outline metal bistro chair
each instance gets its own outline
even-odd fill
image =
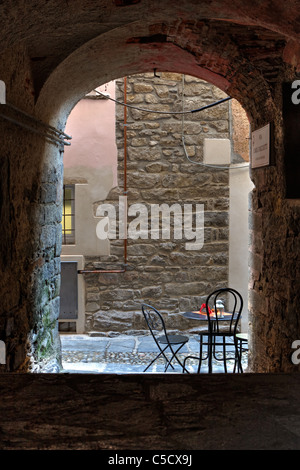
[[[166,361],[165,373],[170,365],[174,370],[174,368],[171,362],[175,359],[183,369],[184,367],[180,360],[178,359],[177,354],[179,351],[189,340],[188,336],[178,335],[169,335],[166,330],[165,323],[161,314],[151,305],[143,304],[142,307],[142,311],[149,329],[154,340],[159,349],[159,353],[144,370],[144,373],[159,357],[163,356]],[[172,355],[170,360],[166,355],[165,352],[169,349]],[[177,349],[174,351],[173,346]]]
[[[227,374],[227,366],[226,362],[229,360],[235,360],[235,365],[233,371],[234,373],[237,365],[238,371],[243,372],[241,362],[241,354],[238,339],[236,335],[238,332],[238,326],[242,311],[243,305],[243,300],[241,295],[235,290],[231,288],[221,288],[211,293],[206,300],[206,312],[208,325],[208,329],[199,331],[200,339],[200,352],[199,357],[191,356],[187,356],[184,361],[184,367],[183,372],[186,370],[185,363],[190,358],[199,360],[198,373],[200,372],[202,361],[208,359],[208,372],[212,374],[212,362],[213,356],[216,360],[223,361],[224,370]],[[229,300],[231,296],[232,305],[230,308],[230,315],[225,324],[226,316],[220,318],[217,313],[217,301],[222,299],[224,301],[227,295],[227,305],[229,305]],[[234,357],[227,356],[226,351],[227,346],[234,345]],[[216,348],[222,346],[222,358],[216,356]],[[203,358],[203,346],[207,345],[207,355]],[[214,309],[215,314],[211,317],[208,309]],[[231,338],[233,342],[229,343],[226,341]],[[216,341],[221,337],[221,341]],[[207,340],[203,341],[206,336]]]
[[[234,370],[234,372],[237,366],[238,371],[243,372],[242,366],[241,361],[242,363],[243,352],[248,353],[248,333],[238,333],[237,332],[236,337],[238,343],[239,357],[237,354],[235,362]]]

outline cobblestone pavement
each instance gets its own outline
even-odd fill
[[[63,373],[114,373],[119,374],[142,373],[147,366],[158,353],[158,349],[153,339],[150,335],[138,336],[132,336],[122,335],[114,337],[91,337],[88,335],[79,335],[61,334]],[[187,355],[199,355],[199,343],[196,336],[192,336],[189,341],[182,349],[179,355],[179,358],[182,362]],[[165,368],[165,361],[160,357],[147,371],[147,373],[163,373]],[[187,366],[189,372],[196,372],[198,365],[198,360],[189,359]],[[213,372],[220,373],[224,372],[222,362],[214,361],[213,368]],[[168,368],[168,373],[182,373],[182,367],[178,364],[174,363],[174,369]],[[204,373],[207,372],[207,361],[204,361],[200,371]],[[234,364],[234,360],[228,362],[228,372],[232,372]],[[244,353],[243,362],[243,368],[246,369],[247,365],[247,357]]]

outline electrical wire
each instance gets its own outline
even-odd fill
[[[1,109],[9,108],[26,118],[35,123],[35,125],[42,126],[43,130],[38,129],[34,127],[30,124],[26,124],[15,118],[5,115],[7,114],[0,113],[0,117],[31,132],[39,135],[45,138],[51,142],[56,144],[67,145],[72,145],[64,139],[68,139],[69,140],[73,138],[62,131],[57,129],[52,126],[46,124],[34,117],[20,109],[9,103],[1,104]]]
[[[125,103],[110,97],[103,93],[97,90],[94,90],[95,92],[116,103],[120,105],[148,113],[152,113],[168,115],[182,115],[182,144],[185,156],[191,163],[199,165],[206,167],[217,169],[223,169],[230,170],[234,169],[247,168],[249,167],[249,163],[238,165],[231,166],[233,165],[224,166],[220,165],[208,164],[202,162],[198,162],[193,160],[189,157],[185,146],[183,126],[184,122],[184,115],[187,114],[199,112],[213,107],[219,105],[232,99],[231,97],[227,97],[223,99],[200,108],[195,109],[186,111],[184,109],[184,76],[183,74],[182,79],[183,86],[182,87],[182,111],[160,111],[143,108]]]
[[[72,137],[68,135],[64,132],[48,124],[46,124],[40,120],[27,113],[11,104],[11,103],[6,102],[6,106],[7,106],[19,113],[20,113],[33,121],[38,124],[42,126],[48,130],[52,131],[59,136],[62,136],[67,139],[71,141]]]
[[[55,136],[49,135],[48,136],[46,132],[42,132],[38,130],[15,119],[9,117],[1,113],[0,112],[0,117],[12,123],[43,137],[51,142],[56,143],[54,144],[68,145],[72,145],[68,142],[65,142],[65,141]]]
[[[186,111],[162,111],[154,110],[143,108],[141,108],[137,106],[127,104],[118,100],[112,98],[102,93],[97,90],[94,90],[95,92],[104,96],[109,100],[110,100],[118,104],[141,111],[149,113],[159,114],[178,115],[193,113],[199,112],[215,106],[223,103],[232,99],[231,97],[228,97],[200,108]]]
[[[249,164],[247,163],[240,165],[236,165],[232,166],[230,165],[226,166],[221,165],[209,164],[202,162],[195,161],[190,158],[188,154],[185,146],[184,129],[184,85],[184,78],[185,76],[183,74],[182,79],[182,113],[181,111],[182,117],[182,144],[185,156],[189,162],[205,167],[216,169],[224,170],[231,170],[236,169],[245,168],[249,167]],[[219,104],[223,102],[228,100],[226,99],[215,103],[215,105]],[[212,107],[212,105],[208,105],[208,107]]]
[[[184,141],[184,136],[182,136],[182,142],[185,155],[188,160],[189,161],[194,164],[197,164],[201,166],[217,169],[223,169],[230,170],[244,168],[248,168],[250,164],[246,163],[241,165],[229,166],[231,165],[225,166],[210,164],[208,164],[191,160],[187,153]]]

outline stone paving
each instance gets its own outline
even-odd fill
[[[95,337],[87,335],[71,334],[61,334],[63,373],[114,373],[119,374],[142,373],[146,367],[159,352],[153,338],[149,335],[135,336],[121,335],[114,337]],[[190,340],[182,349],[179,355],[179,358],[182,362],[187,355],[199,355],[199,343],[196,336],[191,336]],[[165,368],[165,362],[161,357],[148,369],[146,373],[163,373]],[[197,371],[198,361],[190,359],[188,363],[187,368],[191,373]],[[214,361],[213,368],[213,372],[220,373],[224,372],[222,362]],[[179,364],[174,363],[174,369],[169,367],[167,373],[182,373],[182,369]],[[232,372],[235,361],[227,361],[228,372]],[[205,361],[201,368],[201,372],[207,372],[207,361]],[[243,368],[246,369],[247,363],[247,357],[244,353],[243,362]]]

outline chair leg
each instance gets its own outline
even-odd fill
[[[239,343],[236,338],[234,339],[235,345],[235,358],[234,373],[237,365],[237,371],[243,373],[242,362],[241,363],[242,353],[242,340],[239,340]]]
[[[185,365],[187,360],[190,359],[194,359],[198,360],[199,364],[197,370],[197,374],[199,374],[201,368],[203,356],[203,338],[200,334],[199,345],[199,357],[195,356],[188,356],[184,359],[183,366],[184,368],[182,372],[187,371],[185,372],[190,373],[186,368]]]
[[[224,368],[224,372],[227,373],[227,369],[226,356],[226,339],[224,336],[223,341],[223,360]]]
[[[203,337],[204,336],[200,335],[199,342],[199,357],[197,356],[187,356],[184,360],[184,366],[186,369],[185,365],[187,360],[190,359],[195,359],[199,361],[199,364],[197,370],[197,372],[199,375],[202,364],[203,360],[208,360],[208,363],[209,371],[212,372],[212,357],[214,352],[213,349],[213,342],[209,340],[211,339],[208,335],[207,343],[203,343]],[[207,354],[204,358],[203,345],[207,345]],[[187,370],[186,371],[189,373]]]
[[[208,372],[211,373],[212,373],[212,365],[213,347],[213,340],[211,335],[209,335],[208,338]]]
[[[186,371],[188,374],[189,372],[186,368],[186,361],[193,356],[188,356],[186,357],[185,358],[183,362],[182,374],[183,373]]]
[[[182,373],[186,372],[189,373],[190,373],[186,368],[186,361],[189,359],[195,359],[199,361],[199,357],[197,356],[188,356],[184,359],[183,364],[183,368]],[[201,372],[200,371],[200,362],[198,368],[197,373]]]
[[[174,371],[174,367],[172,363],[173,359],[177,359],[176,360],[183,369],[185,369],[185,365],[181,363],[179,359],[176,354],[177,354],[184,345],[186,343],[182,343],[175,351],[168,345],[162,350],[163,349],[160,349],[160,353],[156,356],[144,370],[145,373],[151,365],[152,365],[162,354],[166,362],[165,371],[166,372],[170,365]],[[169,348],[171,350],[172,354],[171,359],[168,359],[164,352]]]
[[[143,372],[146,372],[151,365],[160,357],[162,353],[159,354],[159,355],[154,358],[144,370]]]
[[[238,349],[240,346],[239,344],[235,344],[235,360],[234,364],[233,373],[235,373],[236,371],[236,367],[237,369],[237,373],[238,371],[239,373],[239,365],[237,368],[238,363],[238,361],[237,357],[238,351],[237,353]]]
[[[162,351],[160,348],[160,353],[156,356],[144,370],[143,372],[146,372],[151,365],[152,365],[162,354],[164,358],[167,363],[169,362],[169,361],[165,354],[164,355],[164,351],[168,348],[168,344]],[[168,364],[173,368],[174,369],[173,365],[172,364]]]
[[[198,375],[200,372],[200,371],[202,363],[203,347],[203,338],[204,337],[200,336],[199,354],[199,363],[197,371]]]
[[[185,368],[184,363],[183,365],[177,356],[177,354],[180,350],[185,344],[186,343],[183,343],[177,348],[175,352],[174,352],[172,347],[170,347],[170,349],[172,352],[172,356],[167,365],[165,371],[166,371],[170,364],[174,370],[174,368],[171,363],[171,361],[175,358],[176,360],[183,369]]]

